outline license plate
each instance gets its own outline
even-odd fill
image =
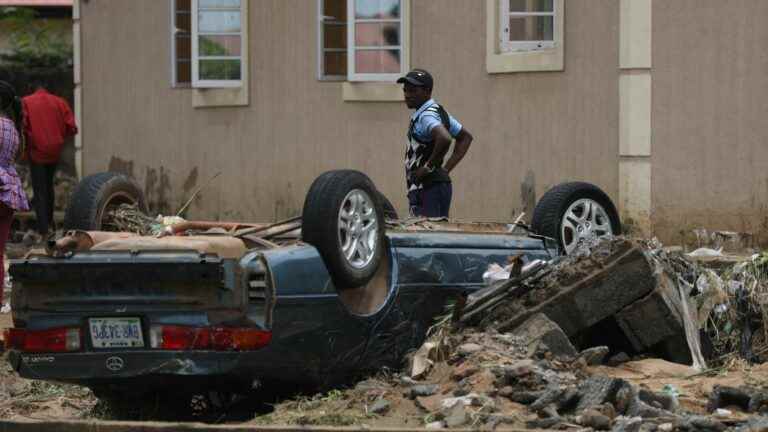
[[[140,318],[90,318],[89,323],[92,345],[95,348],[129,348],[144,347],[143,335],[142,335]]]

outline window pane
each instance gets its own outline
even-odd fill
[[[240,56],[241,52],[241,40],[240,36],[199,36],[199,56]]]
[[[237,33],[241,31],[240,15],[240,11],[200,11],[198,14],[198,31],[202,32],[221,33]]]
[[[324,27],[324,48],[346,48],[347,42],[346,25],[326,24]]]
[[[188,60],[184,61],[180,60],[176,62],[176,83],[191,83],[191,62]]]
[[[199,74],[201,80],[238,80],[241,78],[240,67],[241,60],[200,60],[199,65]]]
[[[324,0],[323,15],[327,17],[333,17],[334,20],[341,21],[346,21],[346,12],[347,0]]]
[[[400,0],[355,0],[355,16],[359,19],[392,19],[400,17]]]
[[[176,12],[190,12],[191,10],[191,0],[175,0],[175,8]]]
[[[358,73],[401,73],[400,54],[400,50],[357,50],[355,53],[355,71]]]
[[[198,7],[199,9],[206,8],[234,8],[239,9],[241,4],[241,0],[199,0]]]
[[[187,33],[191,33],[191,14],[185,13],[176,14],[176,29],[181,32]]]
[[[359,47],[382,46],[400,46],[400,25],[396,23],[363,23],[355,25],[355,46]]]
[[[187,35],[177,35],[175,39],[176,43],[176,55],[177,59],[191,59],[191,38]]]
[[[347,52],[324,52],[324,75],[347,76]]]
[[[510,17],[509,32],[509,41],[553,41],[553,26],[554,18],[551,16],[533,16],[531,17]]]
[[[510,12],[554,12],[554,0],[509,0]]]

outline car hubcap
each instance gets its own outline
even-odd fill
[[[581,199],[574,202],[566,211],[563,217],[561,228],[561,236],[566,254],[570,254],[577,249],[593,242],[598,238],[608,236],[613,234],[610,220],[604,208],[600,204],[593,200],[589,199]]]
[[[343,256],[352,267],[359,269],[366,267],[373,260],[378,240],[378,225],[375,208],[372,200],[367,193],[358,189],[354,189],[344,199],[340,209],[338,221],[339,242]]]

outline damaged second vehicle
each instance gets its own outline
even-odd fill
[[[116,210],[126,203],[144,209],[144,199],[134,181],[118,173],[99,173],[83,179],[74,192],[67,214],[68,235],[49,245],[48,252],[13,261],[9,269],[14,282],[12,300],[14,327],[5,332],[10,364],[22,377],[78,384],[90,387],[101,399],[131,401],[144,394],[178,394],[183,391],[241,393],[257,388],[294,387],[321,387],[341,383],[383,367],[400,367],[406,353],[421,345],[428,329],[449,303],[483,287],[483,274],[492,263],[506,265],[510,256],[518,256],[524,264],[550,260],[600,236],[621,233],[617,211],[605,193],[588,183],[566,183],[557,186],[541,197],[530,228],[498,223],[455,223],[422,219],[399,220],[391,205],[366,175],[347,170],[322,173],[309,188],[301,217],[272,224],[177,221],[150,236],[114,231]]]

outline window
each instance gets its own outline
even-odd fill
[[[246,17],[243,11],[243,2],[248,0],[191,0],[192,11],[191,42],[192,62],[191,73],[193,88],[239,87],[242,85],[245,64],[243,60],[244,44],[243,30]]]
[[[500,19],[500,52],[528,51],[553,48],[555,44],[555,0],[500,0],[501,11],[499,15]]]
[[[319,0],[319,7],[319,54],[319,79],[324,80],[344,80],[347,76],[347,0]]]
[[[174,87],[188,87],[191,83],[191,0],[172,0],[171,5],[172,29],[171,33],[172,65],[172,83]]]
[[[393,82],[407,70],[407,37],[405,13],[406,0],[319,0],[319,79],[345,79],[349,81],[366,81]]]
[[[486,32],[486,68],[489,73],[502,73],[556,71],[564,71],[565,0],[486,0],[487,27]]]

